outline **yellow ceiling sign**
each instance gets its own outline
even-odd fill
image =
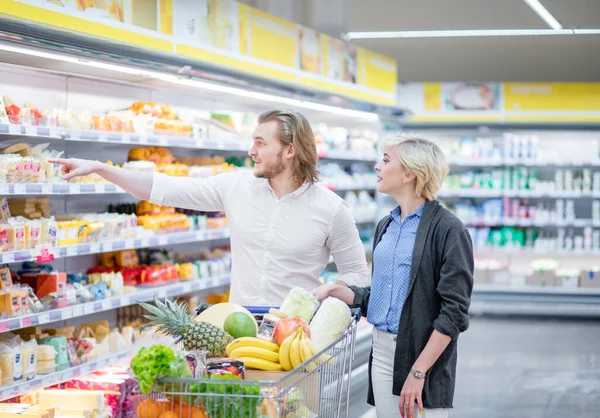
[[[504,94],[505,110],[510,111],[600,111],[600,84],[596,83],[506,83],[504,86]]]

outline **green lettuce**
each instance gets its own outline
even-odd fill
[[[189,366],[182,353],[164,345],[155,344],[149,347],[140,349],[131,361],[130,366],[139,384],[141,392],[145,394],[151,393],[156,380],[160,378],[192,378],[192,374],[190,370]]]

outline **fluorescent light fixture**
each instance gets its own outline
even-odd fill
[[[498,37],[521,36],[546,36],[569,35],[586,35],[600,34],[600,29],[560,29],[556,30],[552,29],[484,29],[480,30],[437,30],[415,31],[382,31],[360,32],[350,32],[346,35],[348,39],[388,39],[411,38],[438,38],[461,37]]]
[[[201,90],[228,94],[240,97],[287,105],[300,108],[330,113],[342,116],[372,121],[376,121],[380,118],[376,113],[361,111],[294,99],[285,97],[246,90],[238,88],[215,84],[189,78],[182,78],[174,75],[139,69],[98,61],[47,52],[39,50],[18,47],[0,43],[0,50],[10,52],[80,65],[132,75],[142,76],[175,84],[197,88]]]
[[[574,34],[579,35],[599,35],[600,33],[600,29],[574,29]]]
[[[524,0],[527,5],[554,30],[559,30],[563,28],[562,26],[554,16],[541,4],[539,0]]]

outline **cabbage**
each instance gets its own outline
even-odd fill
[[[291,318],[298,318],[307,323],[308,324],[313,317],[314,314],[319,305],[318,300],[309,292],[299,287],[295,287],[289,292],[279,310]]]
[[[351,321],[351,312],[347,304],[336,298],[332,297],[328,297],[322,302],[320,307],[309,325],[311,334],[311,340],[319,352],[339,339],[344,333]]]

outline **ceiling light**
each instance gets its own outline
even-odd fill
[[[574,34],[579,35],[596,35],[600,34],[600,29],[574,29]]]
[[[524,0],[527,5],[554,30],[558,30],[563,28],[562,26],[554,16],[541,4],[539,0]]]
[[[375,113],[349,109],[312,102],[299,100],[286,97],[251,91],[238,88],[215,84],[189,78],[184,78],[174,75],[162,73],[91,60],[32,49],[23,48],[0,43],[0,50],[47,59],[118,72],[131,75],[136,75],[180,85],[188,86],[207,91],[211,91],[273,103],[283,104],[289,106],[331,113],[342,116],[372,121],[378,120],[379,116]]]
[[[573,35],[600,34],[600,29],[560,29],[556,30],[552,29],[484,29],[482,30],[437,30],[415,31],[382,31],[360,32],[350,32],[346,35],[348,39],[388,39],[411,38],[437,38],[460,37],[496,37],[519,36],[544,36]]]

